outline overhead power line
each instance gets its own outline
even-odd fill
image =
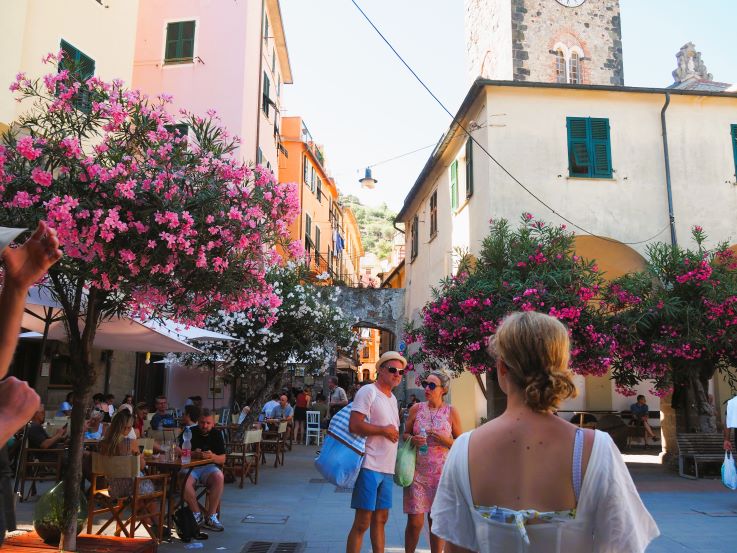
[[[661,230],[647,239],[629,242],[625,242],[598,235],[581,226],[563,215],[526,186],[518,179],[482,145],[476,140],[461,122],[444,104],[433,92],[395,48],[378,28],[355,0],[350,0],[368,23],[391,50],[399,60],[433,99],[452,119],[451,127],[455,123],[487,156],[492,161],[519,186],[532,197],[558,217],[583,233],[614,243],[629,245],[636,245],[648,242],[654,239],[664,232],[669,228],[670,223],[666,224]]]

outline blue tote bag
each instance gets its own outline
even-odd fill
[[[315,466],[322,476],[331,483],[339,487],[352,488],[355,483],[362,464],[365,453],[365,438],[352,434],[349,430],[349,422],[353,403],[349,403],[331,418],[326,437],[319,455],[315,461]]]

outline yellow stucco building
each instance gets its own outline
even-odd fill
[[[737,193],[737,94],[717,91],[662,89],[478,80],[471,88],[456,117],[419,175],[396,219],[407,227],[405,275],[406,315],[417,322],[420,308],[431,299],[431,288],[443,278],[456,273],[460,258],[453,253],[462,249],[478,255],[490,219],[506,218],[514,224],[525,211],[553,224],[569,224],[540,203],[533,194],[593,235],[578,232],[576,251],[586,258],[595,259],[608,279],[642,267],[648,243],[671,240],[671,227],[682,246],[691,247],[690,227],[703,225],[709,234],[709,247],[721,241],[737,241]],[[561,408],[571,410],[627,410],[633,399],[617,394],[609,377],[577,377],[579,396]],[[467,374],[453,381],[452,400],[462,412],[465,428],[474,427],[486,412],[486,402],[474,378]],[[719,382],[711,386],[718,406],[730,395],[727,388]],[[638,386],[653,411],[659,409],[659,398],[648,394],[649,383]],[[574,153],[572,133],[581,131],[586,150]],[[668,186],[672,191],[674,223],[669,223]],[[490,152],[500,165],[490,160],[483,150]],[[669,139],[666,151],[662,135]],[[594,138],[600,146],[590,148]],[[461,128],[469,130],[474,141]]]

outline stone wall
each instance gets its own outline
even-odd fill
[[[512,54],[512,48],[511,5],[510,0],[465,0],[465,16],[466,56],[469,81],[469,85],[479,76],[489,79],[511,80],[513,75]]]
[[[564,43],[567,47],[580,46],[585,56],[582,65],[582,84],[607,85],[624,85],[620,12],[618,0],[588,0],[578,8],[567,8],[552,0],[512,0],[512,24],[514,80],[544,82],[556,82],[554,47],[557,43]]]
[[[573,46],[580,47],[584,53],[582,64],[582,84],[607,85],[624,85],[620,12],[618,0],[587,0],[582,6],[575,8],[564,7],[554,0],[465,0],[465,17],[467,61],[471,81],[479,75],[491,79],[548,82],[556,82],[554,47],[560,42],[569,48]]]

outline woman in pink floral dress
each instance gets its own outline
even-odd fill
[[[408,432],[404,435],[404,439],[411,439],[416,449],[416,462],[414,479],[411,485],[404,489],[404,511],[408,517],[405,533],[405,553],[414,553],[423,527],[426,513],[430,530],[431,553],[442,553],[445,541],[432,534],[432,521],[429,515],[447,455],[456,437],[461,434],[460,419],[458,411],[443,400],[449,389],[449,377],[442,372],[433,371],[422,382],[426,401],[412,405],[405,426]],[[421,449],[427,445],[427,451],[423,454]],[[428,438],[421,436],[423,428]]]

